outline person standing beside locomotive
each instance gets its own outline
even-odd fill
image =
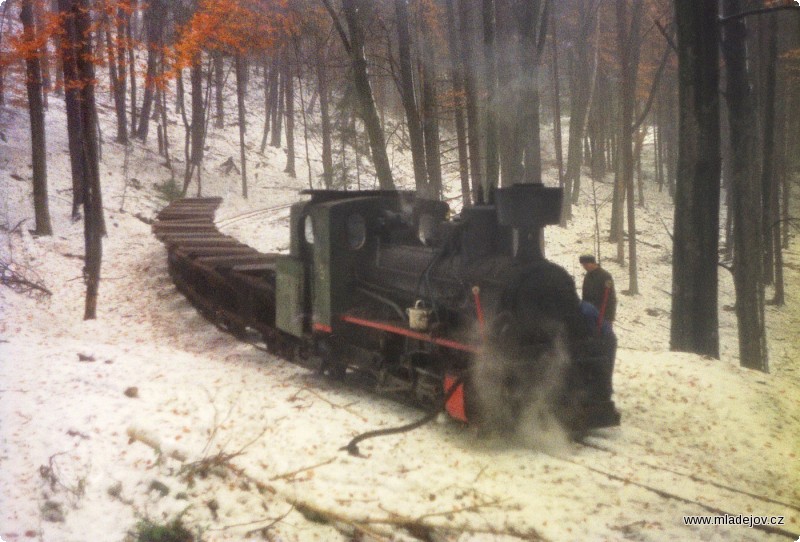
[[[613,279],[609,272],[602,268],[597,262],[594,256],[589,254],[579,256],[579,261],[586,271],[582,288],[582,299],[596,307],[599,312],[598,327],[606,323],[610,326],[615,319],[617,302]]]

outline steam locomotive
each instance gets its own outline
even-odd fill
[[[308,199],[290,207],[290,249],[288,254],[261,254],[219,233],[211,222],[216,205],[210,200],[179,200],[163,210],[153,230],[168,245],[170,274],[178,287],[210,318],[235,332],[258,331],[274,353],[335,378],[353,379],[381,393],[427,408],[443,408],[454,418],[495,432],[510,433],[546,418],[576,432],[621,423],[611,396],[616,339],[610,334],[600,334],[583,316],[573,279],[564,269],[544,258],[541,239],[544,226],[559,223],[562,190],[537,184],[521,184],[495,190],[493,204],[471,206],[450,219],[447,203],[417,198],[413,192],[305,190]]]

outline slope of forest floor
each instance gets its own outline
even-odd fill
[[[34,238],[28,232],[32,222],[28,120],[24,108],[0,108],[0,259],[52,293],[27,295],[0,286],[0,537],[7,542],[33,539],[48,541],[123,540],[143,518],[162,523],[177,518],[205,540],[350,540],[360,531],[369,539],[502,540],[786,540],[800,533],[800,266],[800,248],[795,240],[786,255],[787,305],[768,308],[771,373],[763,374],[738,367],[732,282],[724,270],[720,276],[721,360],[669,352],[672,211],[668,196],[647,183],[645,206],[638,209],[640,295],[621,295],[616,329],[621,341],[614,386],[623,426],[596,432],[579,445],[555,431],[535,433],[513,443],[483,442],[467,428],[446,420],[403,434],[362,444],[363,459],[349,456],[339,448],[362,431],[403,424],[420,416],[418,411],[317,377],[219,331],[198,315],[168,280],[165,253],[146,223],[165,203],[158,190],[171,176],[153,143],[122,146],[105,139],[102,165],[107,227],[97,321],[83,321],[83,222],[70,222],[70,179],[63,106],[53,98],[48,116],[48,169],[54,236]],[[288,204],[309,183],[301,144],[297,180],[285,175],[282,149],[250,150],[251,198],[240,198],[240,178],[219,168],[230,157],[238,157],[234,125],[210,134],[202,193],[226,198],[217,218],[221,228],[265,252],[288,249]],[[594,211],[591,183],[568,228],[547,228],[547,254],[581,281],[577,254],[593,251]],[[783,525],[764,530],[740,525],[686,526],[684,515],[783,516]],[[609,222],[608,183],[596,183],[601,224]],[[604,258],[621,291],[627,288],[627,268]],[[103,132],[113,133],[111,110],[102,110]],[[408,158],[395,153],[397,171],[408,171]],[[603,241],[602,255],[612,255],[615,248]],[[183,167],[179,156],[172,157],[179,178]],[[243,212],[271,209],[245,218]]]

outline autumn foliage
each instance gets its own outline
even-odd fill
[[[289,12],[286,0],[271,1],[245,0],[238,1],[228,0],[202,0],[197,10],[186,25],[178,30],[179,37],[173,52],[177,69],[189,66],[201,51],[221,51],[228,54],[244,54],[250,52],[265,51],[275,47],[276,43],[295,32],[296,24]]]

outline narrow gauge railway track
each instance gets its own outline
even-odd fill
[[[292,203],[287,203],[250,211],[222,219],[216,222],[217,225],[221,227],[226,227],[238,222],[250,220],[272,214],[278,211],[286,210],[290,209]]]
[[[783,518],[783,525],[753,525],[753,529],[795,540],[800,533],[791,530],[797,530],[800,508],[796,505],[692,474],[667,467],[652,464],[609,447],[584,440],[580,448],[593,450],[603,455],[605,468],[599,468],[597,458],[551,456],[617,482],[638,487],[662,498],[698,507],[715,516],[770,516]]]
[[[744,496],[755,500],[793,510],[795,512],[800,513],[800,505],[790,503],[770,497],[765,496],[726,484],[713,479],[709,479],[690,473],[650,463],[616,450],[610,447],[598,444],[585,439],[581,444],[584,447],[594,449],[607,455],[607,457],[614,458],[629,463],[635,463],[644,469],[652,471],[659,471],[667,474],[686,479],[694,483],[708,486],[712,486],[723,491]],[[800,518],[800,514],[796,515]]]

